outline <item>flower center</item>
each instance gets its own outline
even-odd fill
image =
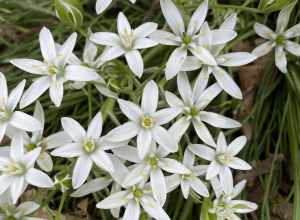
[[[147,129],[149,129],[153,127],[154,125],[154,119],[152,117],[148,116],[144,116],[141,121],[142,128],[143,127]]]
[[[224,153],[219,153],[221,154],[216,155],[216,159],[218,163],[222,165],[226,165],[230,163],[232,160],[232,156],[228,154]]]
[[[37,144],[33,143],[28,143],[30,144],[26,145],[27,150],[29,151],[34,150],[37,146]]]
[[[190,110],[189,114],[193,117],[194,117],[198,116],[199,112],[198,108],[194,106],[190,108]]]
[[[282,35],[278,35],[280,36],[277,36],[276,40],[275,40],[277,44],[281,45],[285,43],[285,37]]]
[[[189,45],[192,41],[192,38],[186,34],[184,35],[182,40],[185,45]]]
[[[15,162],[16,161],[11,161],[6,167],[5,171],[4,172],[11,175],[16,175],[20,176],[24,174],[25,174],[26,170],[26,168],[23,164]]]
[[[157,157],[151,157],[150,156],[149,161],[150,166],[155,167],[157,166],[159,161]]]
[[[94,140],[90,138],[89,138],[85,140],[84,143],[84,149],[87,153],[91,153],[95,150],[96,146]]]
[[[56,75],[58,72],[58,68],[56,66],[52,65],[48,68],[48,73],[51,75]]]
[[[143,195],[143,190],[139,188],[135,188],[133,191],[133,194],[135,198],[140,199]]]
[[[120,38],[123,46],[125,50],[131,50],[133,46],[133,33],[132,31],[128,32],[127,30],[125,31],[124,32],[120,34]]]

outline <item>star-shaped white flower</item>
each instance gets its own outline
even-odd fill
[[[193,153],[187,148],[184,153],[183,164],[190,170],[189,174],[180,175],[176,174],[171,176],[168,176],[166,179],[167,188],[167,192],[170,192],[177,188],[180,184],[182,193],[185,199],[187,199],[189,195],[191,189],[196,192],[200,195],[205,197],[209,197],[209,192],[206,185],[205,185],[199,177],[205,174],[207,170],[207,165],[198,165],[194,166],[195,161],[195,157]]]
[[[53,162],[51,157],[47,151],[51,149],[56,148],[60,146],[68,143],[72,141],[71,140],[67,133],[63,131],[51,135],[47,137],[43,137],[44,126],[45,122],[45,114],[43,108],[40,103],[41,102],[37,101],[35,107],[34,113],[33,116],[41,123],[42,127],[42,129],[38,131],[32,132],[31,136],[27,135],[27,133],[24,133],[24,144],[28,151],[30,151],[40,146],[41,150],[41,151],[39,156],[37,160],[37,163],[40,168],[46,172],[48,172],[52,171],[53,166]]]
[[[142,160],[140,159],[136,148],[129,146],[113,149],[114,154],[121,158],[136,164],[135,166],[129,173],[124,180],[122,186],[126,187],[133,186],[141,182],[147,182],[150,177],[150,183],[154,198],[162,205],[165,203],[167,195],[167,188],[165,179],[166,177],[163,172],[164,171],[168,173],[175,174],[190,174],[191,171],[175,159],[167,158],[168,152],[164,151],[160,146],[157,150],[156,144],[152,143],[151,152]]]
[[[158,95],[158,87],[154,81],[149,81],[146,85],[143,92],[141,104],[141,108],[134,103],[127,101],[119,99],[118,102],[121,109],[123,113],[127,116],[130,121],[114,129],[107,134],[107,139],[111,141],[118,142],[129,140],[137,135],[137,148],[139,156],[142,160],[151,150],[151,145],[152,141],[154,141],[163,147],[166,151],[171,152],[177,152],[178,146],[176,142],[169,132],[164,128],[162,126],[170,121],[177,116],[180,111],[175,108],[168,108],[162,109],[157,111],[158,99],[159,99]]]
[[[212,181],[212,185],[216,195],[216,198],[213,203],[213,207],[209,211],[214,214],[216,214],[218,219],[223,220],[228,220],[226,219],[235,220],[240,220],[242,219],[235,214],[243,214],[252,212],[256,210],[257,209],[257,205],[255,203],[243,200],[237,200],[233,198],[235,198],[241,193],[247,183],[244,179],[233,187],[233,185],[228,189],[224,189],[223,185],[218,178],[213,178]]]
[[[53,187],[53,181],[44,173],[34,168],[34,165],[40,153],[41,148],[37,148],[25,154],[24,151],[24,143],[22,133],[17,133],[15,137],[12,140],[10,148],[10,153],[9,157],[0,157],[0,169],[1,173],[0,178],[0,195],[10,188],[10,193],[12,200],[15,205],[18,199],[25,190],[29,184],[42,188],[49,188]]]
[[[195,154],[200,157],[211,162],[207,169],[206,178],[208,180],[214,177],[219,176],[221,181],[225,188],[229,189],[228,188],[232,187],[233,181],[232,173],[230,168],[238,170],[250,170],[251,166],[246,162],[236,156],[242,149],[245,145],[247,140],[245,136],[241,136],[235,139],[234,139],[228,146],[224,135],[221,131],[218,137],[216,149],[211,148],[200,144],[193,144],[189,145],[189,149]]]
[[[188,54],[188,51],[204,63],[213,66],[217,64],[215,59],[207,48],[198,41],[200,36],[199,31],[201,27],[205,20],[207,14],[208,8],[208,1],[206,0],[202,3],[194,13],[191,18],[186,30],[182,16],[174,3],[170,0],[160,0],[161,9],[165,18],[171,29],[173,33],[168,32],[163,30],[159,30],[153,33],[150,37],[161,44],[173,46],[178,46],[172,53],[166,65],[166,69],[165,72],[167,81],[172,78],[180,71],[183,64]],[[219,44],[227,41],[232,39],[237,35],[234,31],[227,29],[222,30],[222,36],[219,31],[217,34],[216,32],[214,42],[217,44]]]
[[[287,67],[287,62],[286,51],[296,56],[300,56],[300,45],[290,40],[291,39],[300,36],[300,23],[286,30],[289,21],[290,15],[295,5],[293,2],[281,10],[277,19],[277,24],[275,32],[266,26],[259,23],[255,23],[254,28],[255,32],[261,37],[268,40],[253,50],[253,54],[259,57],[263,56],[267,54],[275,47],[275,63],[277,67],[281,72],[286,73],[288,72]]]
[[[141,77],[144,71],[144,64],[142,56],[138,50],[152,47],[157,45],[157,43],[147,37],[154,32],[157,28],[157,24],[152,22],[148,22],[139,26],[133,30],[130,24],[124,14],[120,12],[117,19],[117,24],[118,34],[113,33],[109,32],[96,32],[90,36],[90,40],[97,44],[103,45],[107,46],[100,58],[104,62],[117,58],[124,54],[128,65],[131,70],[136,76]]]
[[[89,124],[87,132],[85,130],[78,122],[73,119],[65,117],[61,119],[62,126],[64,130],[71,138],[73,142],[64,145],[54,150],[51,154],[54,156],[58,156],[68,158],[78,157],[73,171],[72,182],[73,188],[77,189],[79,187],[83,184],[89,175],[92,168],[93,163],[108,172],[114,172],[114,166],[108,155],[105,151],[116,147],[122,146],[123,143],[111,143],[105,140],[105,138],[101,137],[102,129],[102,124],[103,124],[101,112],[98,112]]]
[[[169,131],[178,142],[191,124],[192,123],[195,130],[200,139],[207,144],[211,146],[215,146],[215,143],[207,127],[203,122],[215,127],[222,128],[234,128],[242,126],[239,122],[216,113],[204,111],[207,106],[222,90],[218,84],[216,83],[212,85],[205,89],[205,85],[203,85],[203,81],[199,77],[196,82],[193,89],[192,89],[188,78],[186,72],[180,72],[177,77],[177,83],[179,92],[182,98],[182,100],[172,93],[167,91],[165,94],[167,102],[172,108],[180,110],[183,116],[174,123],[169,130]]]
[[[112,2],[112,0],[97,0],[96,5],[96,10],[97,14],[101,14],[102,13],[109,7]],[[130,2],[134,4],[137,1],[135,0],[129,0]]]
[[[55,106],[60,107],[63,98],[64,88],[64,83],[69,80],[74,81],[90,81],[99,79],[99,75],[93,70],[84,66],[76,65],[66,65],[71,55],[76,42],[77,34],[73,33],[64,43],[62,46],[55,44],[52,34],[47,28],[43,27],[39,35],[40,46],[42,55],[44,59],[43,62],[31,59],[15,59],[11,60],[11,63],[21,69],[29,73],[34,74],[39,76],[25,92],[20,102],[21,109],[29,105],[39,98],[45,91],[49,89],[50,97]]]
[[[3,73],[0,72],[0,140],[1,142],[5,134],[7,134],[8,128],[13,133],[20,130],[27,131],[38,131],[42,129],[41,123],[33,117],[20,111],[15,111],[16,108],[23,93],[26,81],[24,80],[17,85],[8,96],[8,91],[6,79]]]
[[[122,207],[127,207],[121,220],[138,220],[140,216],[141,212],[141,206],[147,214],[148,214],[153,218],[157,220],[171,220],[167,214],[163,209],[159,203],[153,198],[150,188],[141,184],[140,184],[112,194],[97,204],[97,208],[104,209],[112,209]]]

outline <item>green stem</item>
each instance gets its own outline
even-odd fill
[[[243,11],[245,11],[255,13],[264,13],[264,12],[258,9],[249,7],[234,5],[218,4],[216,4],[211,7],[213,8],[217,8],[232,9]]]
[[[62,199],[61,197],[59,208],[57,213],[55,217],[55,220],[61,220],[61,217],[62,211],[65,201],[67,194],[66,190],[64,193],[63,191]]]
[[[89,121],[91,121],[92,117],[93,110],[92,103],[92,89],[90,83],[88,86],[88,107],[89,117]]]

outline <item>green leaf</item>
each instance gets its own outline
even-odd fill
[[[213,208],[213,204],[210,200],[209,198],[205,198],[202,204],[201,211],[200,220],[217,220],[217,219],[216,215],[209,212],[209,209]]]
[[[82,25],[83,19],[83,9],[82,4],[80,0],[54,0],[56,13],[58,17],[62,22],[75,28],[76,28]]]
[[[265,12],[266,13],[270,13],[272,12],[281,10],[284,7],[290,3],[294,1],[295,0],[260,0],[259,9]]]

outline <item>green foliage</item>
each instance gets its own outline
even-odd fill
[[[56,13],[59,19],[64,23],[73,27],[77,28],[81,26],[83,22],[83,12],[82,1],[78,0],[54,0],[54,2]]]
[[[271,13],[272,12],[281,10],[281,9],[295,0],[260,0],[259,7],[259,9],[267,13]]]

